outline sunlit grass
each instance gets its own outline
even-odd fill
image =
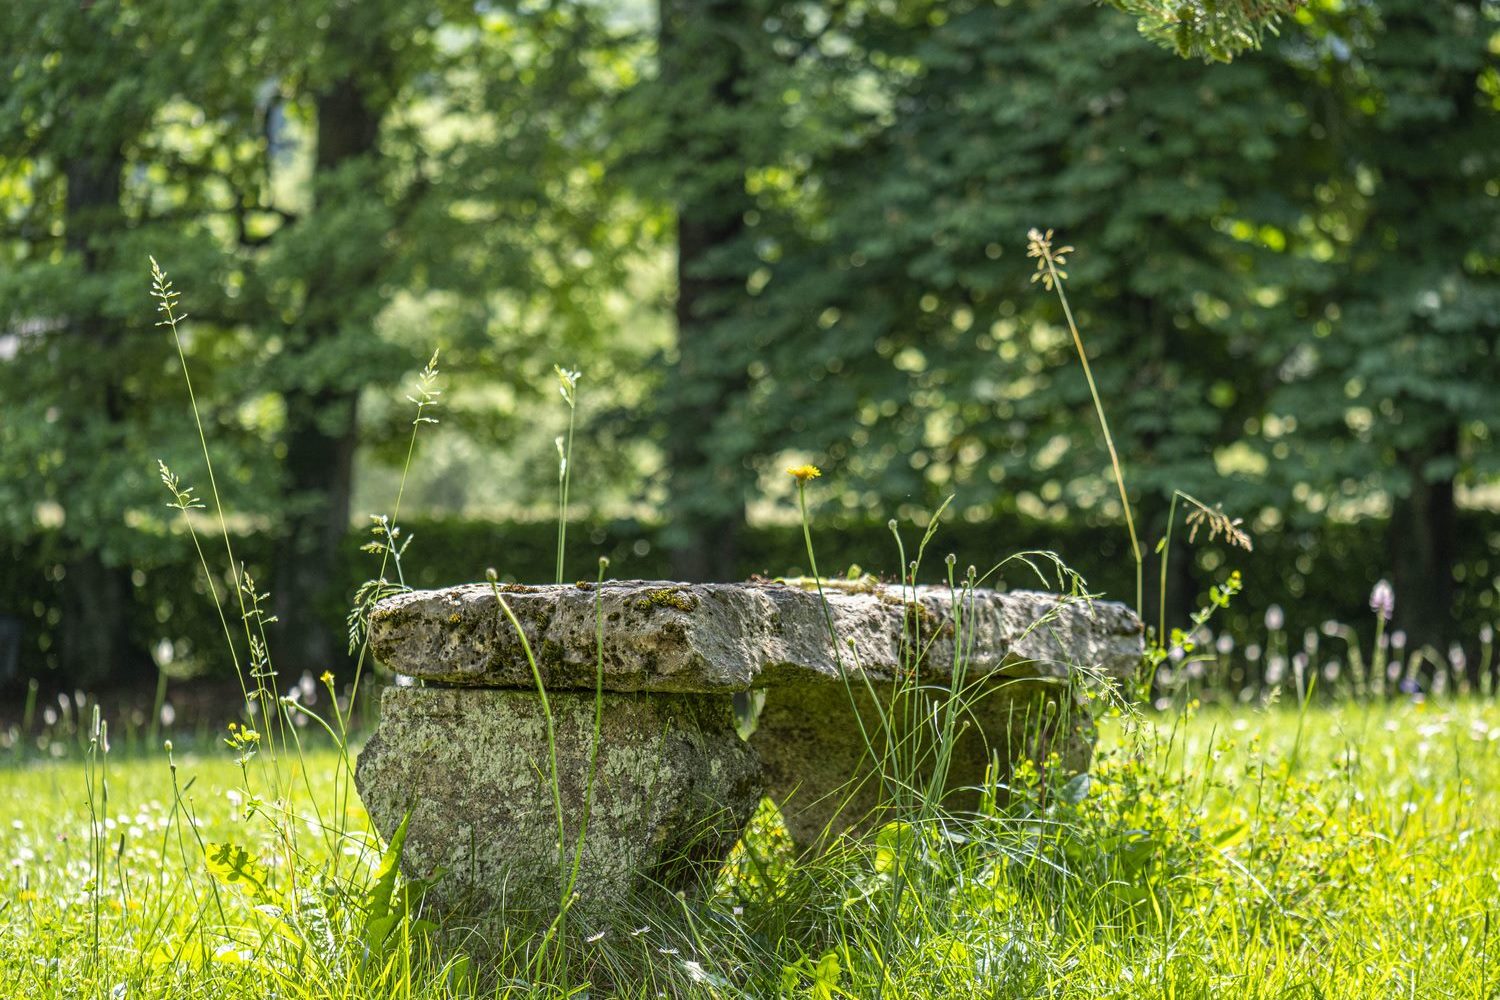
[[[557,919],[544,931],[507,914],[425,911],[420,887],[395,873],[405,823],[383,844],[352,792],[351,699],[338,699],[331,673],[279,697],[261,626],[260,593],[234,570],[242,629],[221,622],[250,715],[228,734],[155,747],[163,688],[149,728],[130,725],[113,751],[100,705],[64,698],[40,716],[49,733],[33,741],[31,698],[0,779],[0,994],[30,997],[711,997],[1278,997],[1478,996],[1493,994],[1491,912],[1500,876],[1500,711],[1482,701],[1382,701],[1389,693],[1419,689],[1407,660],[1390,671],[1379,638],[1367,672],[1355,643],[1344,641],[1359,703],[1277,705],[1285,663],[1302,691],[1317,639],[1287,661],[1281,620],[1268,618],[1267,687],[1255,703],[1170,714],[1109,716],[1090,775],[1067,776],[1052,761],[1018,761],[1005,789],[987,788],[976,813],[953,815],[940,806],[940,777],[915,801],[892,797],[893,820],[871,835],[797,858],[773,808],[762,809],[709,900],[621,901],[623,924],[598,928]],[[375,518],[380,570],[350,616],[351,650],[365,651],[364,616],[377,597],[401,588],[400,488],[392,516]],[[1217,661],[1185,659],[1161,704],[1180,703],[1230,652],[1216,644]],[[420,377],[407,461],[436,396],[436,356]],[[558,579],[564,554],[570,444],[560,444]],[[804,488],[817,469],[794,468],[809,563],[817,580]],[[154,290],[173,333],[179,321],[169,281],[154,268]],[[183,515],[202,504],[163,466],[162,478]],[[895,763],[896,786],[915,788],[916,768]],[[941,717],[959,723],[960,692],[950,690]],[[575,373],[558,372],[571,411]],[[948,725],[937,739],[946,754],[957,732]]]
[[[729,886],[693,932],[642,950],[656,964],[639,987],[616,983],[625,995],[777,996],[1204,996],[1488,996],[1494,988],[1492,912],[1500,878],[1500,712],[1486,703],[1404,703],[1295,710],[1244,710],[1108,721],[1090,786],[1035,810],[981,819],[964,828],[966,843],[922,850],[895,938],[869,934],[894,856],[875,847],[789,867],[761,885]],[[474,976],[419,961],[397,975],[358,970],[341,943],[312,955],[315,936],[349,934],[349,921],[318,929],[305,899],[295,928],[279,928],[263,908],[286,905],[211,876],[203,844],[232,842],[273,867],[286,824],[302,828],[300,873],[269,871],[266,881],[318,896],[327,877],[352,886],[368,881],[380,854],[358,802],[334,784],[342,765],[335,750],[308,750],[301,803],[273,823],[262,813],[278,804],[253,802],[232,749],[205,747],[176,757],[176,792],[165,752],[106,758],[108,801],[98,808],[100,837],[92,837],[83,760],[10,764],[1,772],[0,981],[7,996],[488,996],[498,992],[555,994],[506,957]],[[763,826],[749,846],[771,854]],[[581,953],[611,945],[576,941]],[[97,899],[100,946],[92,944]]]
[[[1181,909],[1135,949],[1134,977],[1193,989],[1205,988],[1252,996],[1406,996],[1489,996],[1494,988],[1492,914],[1500,872],[1497,813],[1500,808],[1500,715],[1491,704],[1401,702],[1315,709],[1303,715],[1291,708],[1251,714],[1216,712],[1174,726],[1155,721],[1150,736],[1170,806],[1197,826],[1203,847],[1167,893]]]

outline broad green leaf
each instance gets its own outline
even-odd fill
[[[371,955],[381,952],[391,932],[405,914],[406,908],[405,893],[400,897],[398,905],[393,908],[392,901],[396,898],[395,889],[399,871],[399,863],[407,834],[411,813],[408,809],[390,840],[376,872],[374,884],[367,898],[365,926],[363,936],[364,942]]]

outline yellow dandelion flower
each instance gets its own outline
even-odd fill
[[[810,480],[821,476],[821,470],[815,466],[808,464],[791,467],[786,470],[787,474],[796,479],[800,484],[804,484]]]

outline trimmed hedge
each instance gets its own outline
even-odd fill
[[[1167,621],[1181,623],[1208,585],[1235,567],[1243,573],[1246,589],[1221,622],[1241,643],[1261,641],[1265,610],[1274,603],[1284,607],[1287,632],[1294,636],[1331,618],[1367,629],[1371,622],[1367,604],[1371,584],[1389,572],[1382,564],[1385,523],[1371,520],[1258,536],[1253,554],[1213,545],[1174,548],[1175,560],[1191,555],[1193,566],[1179,568],[1190,587],[1178,586]],[[998,521],[944,524],[929,549],[921,576],[932,583],[943,579],[945,554],[957,555],[960,574],[970,562],[984,570],[1008,553],[1034,549],[1055,551],[1086,578],[1092,590],[1129,601],[1135,579],[1122,531],[1115,525],[1059,525],[1017,518]],[[555,555],[555,524],[423,519],[404,523],[413,542],[404,561],[406,583],[421,589],[483,579],[488,566],[506,578],[526,581],[551,580]],[[220,627],[187,538],[158,538],[152,563],[133,567],[134,598],[133,638],[150,648],[165,640],[174,642],[177,658],[202,674],[227,670]],[[35,677],[51,688],[70,682],[57,674],[53,649],[64,622],[59,598],[63,567],[54,540],[44,536],[24,544],[0,542],[0,615],[21,621],[18,681]],[[662,525],[635,521],[579,522],[569,527],[568,579],[594,579],[599,555],[609,556],[612,578],[663,578],[669,575],[668,554],[660,543]],[[1468,512],[1461,521],[1462,555],[1457,571],[1460,599],[1454,613],[1465,636],[1496,617],[1500,559],[1500,518]],[[898,552],[884,520],[814,524],[819,565],[825,575],[842,574],[852,563],[883,576],[895,576]],[[739,577],[805,574],[807,561],[798,525],[745,528]],[[351,531],[346,557],[338,569],[342,585],[321,610],[330,628],[342,633],[347,605],[359,583],[375,572],[378,558],[357,551],[369,535]],[[270,540],[249,534],[236,539],[236,552],[260,582],[268,579]],[[1039,585],[1018,566],[1005,574],[1004,583],[1015,588]],[[910,524],[902,529],[911,549],[920,533]]]

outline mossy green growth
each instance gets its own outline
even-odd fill
[[[775,582],[802,590],[815,592],[821,589],[826,592],[834,592],[850,594],[881,594],[886,585],[873,574],[859,572],[859,567],[851,567],[851,575],[844,579],[832,578],[820,580],[814,577],[799,577],[777,578]]]
[[[539,644],[537,658],[539,662],[549,664],[562,662],[564,651],[562,645],[554,639],[546,638]]]
[[[691,612],[698,607],[698,598],[675,587],[666,587],[647,591],[635,600],[635,605],[639,610],[648,611],[654,608],[669,607],[685,612]]]

